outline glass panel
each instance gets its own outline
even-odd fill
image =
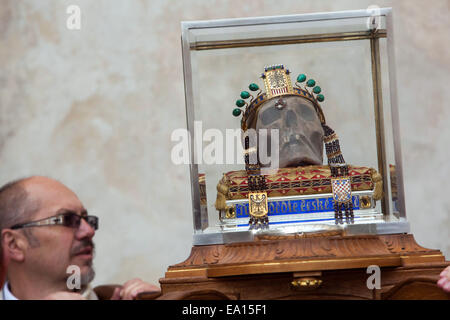
[[[248,199],[233,199],[228,193],[226,201],[227,208],[234,208],[230,212],[217,210],[218,184],[224,174],[245,169],[240,129],[242,116],[233,117],[232,112],[241,91],[245,90],[257,96],[248,89],[249,83],[255,83],[261,88],[265,88],[261,75],[265,66],[281,64],[290,70],[293,84],[298,74],[306,74],[308,79],[313,78],[325,97],[325,101],[320,104],[327,123],[338,135],[342,152],[347,164],[357,167],[372,168],[379,172],[384,183],[382,200],[374,201],[374,190],[353,190],[355,213],[355,224],[336,225],[332,208],[327,200],[332,194],[318,193],[311,195],[268,198],[273,202],[269,207],[269,229],[263,232],[303,232],[343,228],[357,232],[382,233],[388,222],[399,222],[399,209],[397,205],[395,172],[396,164],[393,139],[387,45],[386,36],[386,20],[384,16],[376,18],[380,27],[376,40],[369,38],[368,17],[358,17],[346,18],[341,14],[338,19],[326,19],[321,15],[315,20],[313,15],[299,15],[297,21],[290,15],[283,24],[283,17],[237,20],[215,21],[210,24],[194,23],[185,31],[183,40],[188,42],[189,52],[184,51],[188,117],[188,125],[194,136],[192,147],[196,161],[191,172],[200,174],[198,199],[194,199],[194,210],[197,202],[202,207],[193,214],[203,213],[204,231],[197,228],[196,233],[211,235],[198,238],[197,244],[217,243],[247,239],[243,234],[248,231]],[[291,205],[308,208],[294,215]],[[373,185],[376,179],[373,171],[369,171]],[[323,165],[328,164],[324,150]],[[359,180],[354,181],[357,189]],[[362,175],[355,178],[365,179]],[[364,228],[368,225],[378,226]]]
[[[367,32],[367,17],[359,18],[344,18],[338,19],[295,22],[275,23],[267,23],[255,25],[242,26],[212,27],[207,28],[191,29],[189,37],[191,49],[210,49],[214,46],[235,44],[248,46],[254,42],[265,43],[264,40],[279,41],[294,41],[303,37],[314,38],[311,36],[324,37],[333,35],[340,36],[354,36],[359,33]],[[380,29],[385,29],[385,21],[380,20]]]

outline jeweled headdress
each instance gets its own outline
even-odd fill
[[[255,97],[247,91],[242,91],[236,103],[237,108],[233,109],[233,115],[237,117],[243,114],[241,121],[241,127],[244,132],[251,128],[256,128],[257,115],[262,105],[269,100],[278,99],[275,104],[281,110],[284,102],[281,96],[299,96],[312,102],[324,132],[324,143],[332,178],[331,177],[336,223],[342,223],[342,211],[345,210],[347,222],[353,222],[353,212],[350,179],[348,175],[348,168],[342,155],[337,135],[326,123],[322,109],[319,103],[325,99],[321,89],[314,79],[307,79],[305,74],[299,74],[294,87],[291,82],[290,71],[282,65],[273,65],[265,68],[261,77],[264,81],[265,93],[261,90],[257,84],[251,83],[248,88],[252,92],[257,92]],[[251,153],[257,152],[257,148],[249,145],[248,135],[244,141],[246,170],[248,175],[250,223],[251,227],[268,226],[267,205],[267,198],[265,177],[261,173],[259,164],[251,164],[249,158]]]
[[[266,67],[261,77],[264,81],[265,93],[262,92],[257,84],[253,83],[249,85],[249,91],[258,91],[255,98],[247,91],[242,91],[240,95],[241,98],[236,101],[236,107],[233,111],[233,115],[237,116],[241,115],[243,106],[247,107],[243,112],[243,116],[241,122],[241,128],[245,131],[249,128],[254,126],[259,108],[268,100],[286,95],[295,95],[300,96],[309,100],[313,103],[317,114],[322,124],[325,124],[325,118],[319,103],[324,101],[324,97],[321,93],[321,88],[317,86],[315,80],[311,79],[307,81],[306,75],[302,74],[298,76],[294,88],[291,83],[290,71],[281,65]],[[306,81],[306,85],[303,89],[300,84]],[[312,94],[306,87],[313,87]],[[249,102],[245,100],[251,98]]]

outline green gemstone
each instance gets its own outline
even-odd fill
[[[243,99],[246,99],[250,97],[250,95],[248,91],[243,91],[240,93],[240,97]]]
[[[249,88],[251,91],[255,91],[259,90],[259,86],[257,84],[253,83],[252,82],[249,86]]]
[[[238,117],[241,113],[241,109],[237,108],[235,108],[232,113],[234,115],[232,116]]]
[[[316,94],[318,94],[322,91],[321,90],[320,86],[316,86],[313,88],[313,92]]]
[[[243,107],[245,105],[245,101],[241,99],[238,99],[236,102],[236,106],[241,107]]]
[[[317,96],[317,100],[320,102],[323,102],[324,100],[324,96],[322,94],[318,94]]]
[[[309,79],[306,84],[307,84],[308,87],[314,87],[316,83],[314,79]]]
[[[306,79],[306,75],[304,74],[300,74],[297,78],[297,82],[301,82],[300,83],[305,81]]]

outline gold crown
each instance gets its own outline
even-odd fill
[[[316,86],[316,81],[312,79],[307,80],[306,75],[300,74],[296,80],[295,86],[292,86],[290,75],[290,71],[282,65],[272,65],[274,66],[265,67],[264,72],[261,76],[264,82],[265,92],[262,92],[257,84],[253,83],[249,85],[249,91],[258,91],[255,98],[247,91],[241,91],[240,98],[236,102],[236,107],[233,111],[233,115],[237,117],[243,113],[241,121],[241,128],[245,131],[247,130],[249,121],[252,123],[254,118],[257,116],[259,109],[264,103],[270,100],[284,95],[299,96],[311,101],[322,124],[325,124],[325,118],[321,107],[318,102],[324,102],[324,97],[319,86]],[[301,83],[306,81],[305,86],[301,88]],[[307,88],[312,88],[311,93]],[[245,111],[241,110],[245,105]],[[248,102],[244,100],[251,98]]]

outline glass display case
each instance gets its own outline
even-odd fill
[[[405,210],[396,90],[392,16],[392,8],[222,20],[182,22],[182,46],[189,149],[194,235],[194,245],[218,244],[253,240],[257,234],[287,234],[339,230],[349,234],[374,234],[407,233],[409,229]],[[254,109],[258,121],[266,121],[257,113],[263,109],[262,104],[271,102],[281,113],[272,113],[267,122],[279,121],[282,132],[278,138],[281,143],[304,138],[302,133],[285,135],[286,128],[292,126],[303,132],[307,126],[304,121],[308,116],[289,104],[293,95],[310,105],[317,114],[312,117],[339,137],[340,150],[345,159],[346,175],[351,191],[348,195],[352,214],[351,219],[337,219],[337,197],[330,160],[336,151],[328,151],[326,131],[316,154],[325,155],[321,162],[299,160],[295,163],[281,161],[281,167],[258,170],[263,181],[267,223],[264,228],[252,228],[252,219],[257,216],[251,212],[251,182],[247,155],[252,151],[244,139],[250,114]],[[281,92],[276,88],[278,81],[285,82],[286,92]],[[312,132],[306,145],[317,138]],[[264,127],[256,124],[255,129]]]

